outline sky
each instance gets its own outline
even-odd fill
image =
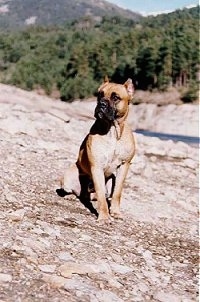
[[[198,5],[199,1],[197,0],[164,0],[166,1],[158,0],[107,0],[107,1],[115,4],[126,9],[129,9],[135,12],[138,12],[145,16],[151,14],[156,15],[162,13],[167,13],[177,9],[182,9],[183,7],[187,7],[189,8]]]

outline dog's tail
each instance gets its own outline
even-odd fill
[[[64,189],[64,177],[62,177],[59,179],[60,187],[59,189],[56,189],[56,193],[61,197],[63,197],[67,195],[67,193]]]
[[[59,179],[60,187],[62,190],[64,187],[64,176]]]

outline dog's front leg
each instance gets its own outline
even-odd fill
[[[97,166],[93,166],[92,168],[91,166],[91,172],[95,190],[98,203],[98,220],[108,220],[109,218],[109,214],[108,207],[107,203],[106,198],[105,178],[103,170]]]
[[[114,189],[112,198],[111,203],[110,212],[111,216],[115,217],[116,218],[121,218],[120,207],[120,203],[122,190],[124,182],[125,179],[127,174],[130,163],[128,162],[126,162],[120,166],[117,171],[115,183],[115,187]]]

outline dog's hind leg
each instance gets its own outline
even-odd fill
[[[92,183],[88,176],[86,175],[80,174],[82,175],[79,175],[80,182],[81,186],[81,192],[79,198],[81,202],[85,207],[89,209],[91,213],[96,215],[97,217],[98,215],[97,211],[94,207],[91,201],[91,195],[94,194],[94,188]]]
[[[71,167],[66,170],[63,177],[61,178],[60,183],[60,189],[58,189],[56,190],[58,195],[62,197],[66,195],[73,194],[79,197],[81,192],[81,186],[79,178],[79,171],[75,163]]]
[[[107,178],[106,179],[106,196],[108,199],[112,198],[113,192],[114,192],[116,177],[114,174],[112,174]]]

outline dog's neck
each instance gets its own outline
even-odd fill
[[[116,137],[118,141],[120,138],[121,138],[124,127],[124,121],[123,123],[119,123],[118,120],[115,120],[114,123],[115,130],[116,132]]]
[[[113,121],[106,120],[100,119],[96,119],[95,122],[91,128],[90,133],[94,135],[97,134],[102,135],[106,135],[111,129],[113,127],[115,128],[116,136],[116,137],[118,141],[121,137],[124,127],[124,123],[127,116],[127,113],[125,116],[118,118]]]
[[[93,134],[105,135],[109,132],[111,127],[113,124],[114,123],[108,120],[102,119],[96,119],[94,124],[93,125],[90,130],[90,133]]]
[[[127,119],[128,114],[129,110],[127,109],[126,113],[121,117],[118,117],[118,118],[114,120],[114,124],[116,131],[117,139],[118,141],[121,137],[124,127],[125,120]]]

